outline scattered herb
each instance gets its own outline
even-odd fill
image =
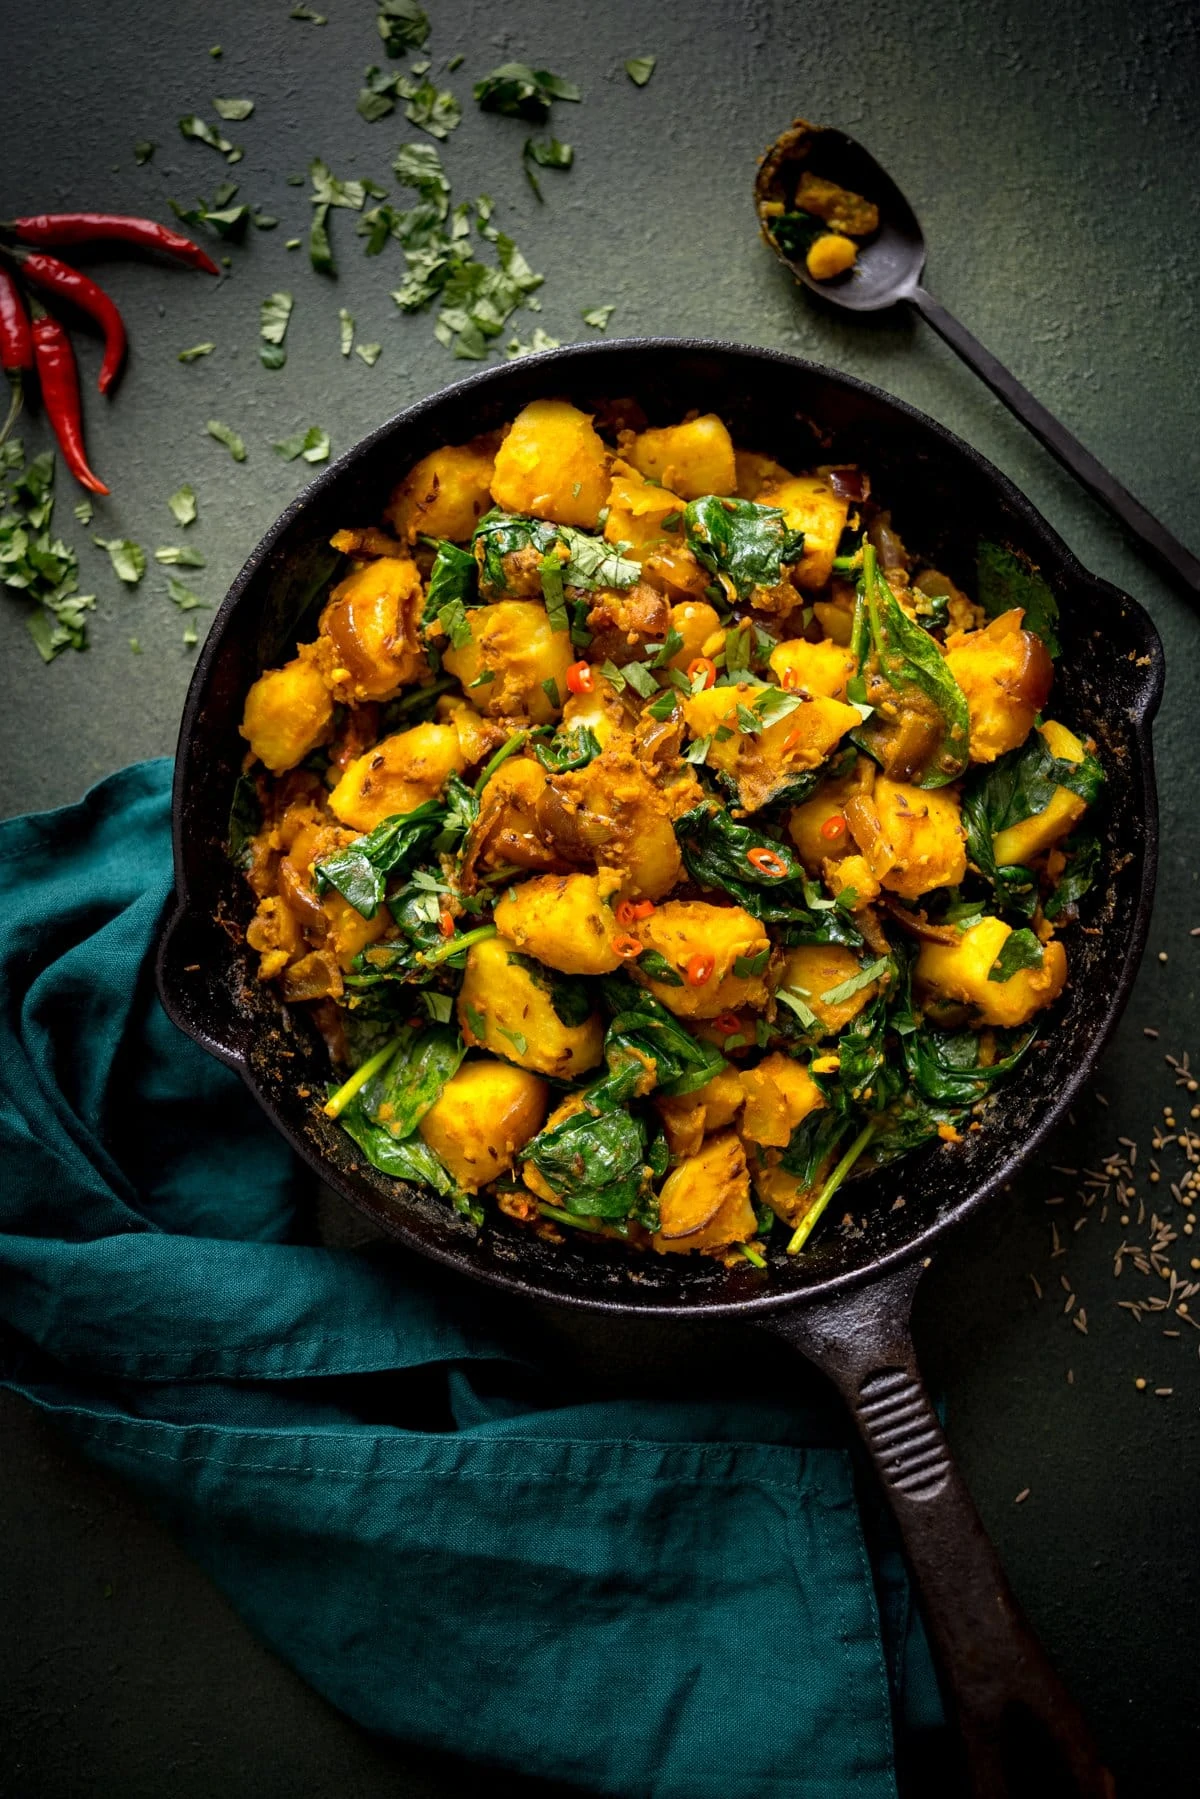
[[[223,154],[231,165],[241,160],[244,154],[242,150],[234,145],[215,128],[197,115],[191,114],[183,117],[178,122],[181,133],[187,138],[202,142]]]
[[[213,104],[220,117],[229,122],[240,122],[250,117],[254,110],[255,103],[252,99],[240,98],[214,98]]]
[[[205,426],[208,434],[226,447],[235,461],[240,463],[245,461],[247,452],[242,438],[228,426],[217,420],[210,419]]]
[[[205,558],[199,551],[188,547],[164,546],[155,549],[154,554],[155,559],[160,565],[199,568],[206,566]]]
[[[106,539],[96,536],[93,540],[97,545],[108,552],[113,571],[122,582],[129,586],[137,585],[145,574],[147,563],[145,552],[137,543],[129,539]]]
[[[304,4],[298,4],[292,8],[289,14],[289,18],[303,22],[308,22],[322,27],[328,23],[327,16]]]
[[[561,142],[556,138],[546,139],[527,138],[523,148],[523,165],[527,180],[538,201],[543,200],[540,184],[534,172],[534,167],[567,170],[572,166],[574,155],[572,146]]]
[[[182,363],[189,363],[211,354],[216,347],[214,342],[203,342],[178,353],[178,361]]]
[[[293,461],[301,457],[311,465],[327,460],[330,454],[331,442],[328,433],[316,426],[310,426],[304,431],[284,440],[276,441],[272,446],[285,461]]]
[[[287,362],[284,341],[294,303],[291,293],[279,291],[271,294],[260,303],[260,358],[264,367],[275,370],[281,367]]]
[[[195,521],[197,514],[197,503],[194,489],[188,484],[184,484],[169,497],[167,503],[171,512],[179,525],[185,527]]]
[[[136,166],[142,166],[150,161],[157,146],[153,140],[137,140],[134,145],[134,158]]]
[[[654,71],[656,64],[656,56],[650,55],[627,60],[625,64],[625,71],[633,83],[639,87],[644,87],[649,81]]]
[[[54,454],[48,450],[26,462],[22,441],[12,438],[0,446],[0,582],[27,602],[26,625],[42,659],[48,663],[65,648],[82,651],[86,646],[86,614],[95,608],[95,596],[78,593],[78,558],[74,550],[49,532],[53,511]]]
[[[72,510],[74,515],[79,522],[85,526],[92,521],[94,510],[91,500],[86,498],[76,503]]]
[[[369,367],[373,367],[377,361],[382,351],[382,345],[378,343],[368,343],[355,345],[355,354]]]
[[[183,613],[198,609],[207,609],[208,604],[182,581],[175,577],[167,576],[167,596]]]
[[[605,330],[616,308],[612,303],[583,310],[581,314],[582,321],[587,325],[600,330]]]
[[[545,123],[555,100],[578,102],[582,98],[580,89],[573,83],[544,70],[534,70],[522,63],[513,62],[500,65],[474,86],[474,97],[481,109],[540,124]]]
[[[353,317],[345,307],[339,309],[340,339],[340,349],[342,357],[349,357],[353,348],[355,331],[355,322]]]
[[[422,47],[429,34],[429,19],[417,0],[381,0],[377,15],[378,30],[388,57],[395,59]]]

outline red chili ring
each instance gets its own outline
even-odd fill
[[[843,835],[847,828],[846,818],[841,814],[834,814],[825,820],[820,827],[820,835],[825,839],[831,841]]]
[[[762,846],[757,846],[747,852],[747,860],[757,871],[774,879],[782,879],[788,875],[788,866],[783,857],[773,850]]]
[[[686,673],[689,684],[693,682],[698,671],[703,671],[704,676],[703,689],[711,688],[715,684],[717,672],[715,662],[707,656],[701,656],[692,660],[687,666]]]
[[[741,1021],[735,1013],[728,1011],[720,1014],[713,1020],[713,1027],[726,1036],[741,1032],[742,1027]]]
[[[698,987],[707,983],[711,978],[715,969],[715,959],[710,953],[698,952],[689,958],[685,971],[686,979],[689,986]]]
[[[622,959],[634,959],[642,954],[644,946],[637,938],[629,934],[622,934],[613,938],[611,942],[611,949]]]
[[[578,695],[594,692],[595,681],[593,669],[587,661],[581,660],[570,665],[566,672],[566,684],[569,691]]]

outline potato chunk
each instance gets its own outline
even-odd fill
[[[593,428],[590,416],[561,399],[534,400],[518,414],[497,452],[491,490],[496,503],[509,511],[528,514],[560,524],[593,530],[609,492],[609,453]]]
[[[1067,788],[1057,786],[1046,808],[1040,813],[1018,822],[993,836],[993,851],[998,866],[1027,863],[1068,834],[1087,809],[1084,799]],[[1081,762],[1085,755],[1084,745],[1076,735],[1057,722],[1048,720],[1039,728],[1047,746],[1058,761]]]
[[[858,956],[847,945],[800,945],[787,951],[783,973],[777,988],[794,991],[817,1017],[822,1036],[837,1035],[874,997],[878,990],[878,982],[873,982],[842,1001],[828,1002],[822,997],[859,973],[862,967]]]
[[[746,1100],[741,1129],[743,1137],[762,1146],[785,1147],[797,1125],[810,1113],[824,1105],[824,1097],[807,1069],[791,1057],[775,1051],[754,1068],[742,1072],[741,1081]]]
[[[258,979],[265,981],[274,979],[293,961],[297,960],[304,954],[306,947],[299,922],[282,897],[272,894],[259,900],[255,916],[247,927],[246,942],[260,957]]]
[[[1048,652],[1040,637],[1022,629],[1023,611],[1015,608],[993,619],[984,630],[952,633],[947,640],[946,663],[966,697],[970,718],[970,761],[986,764],[1023,743],[1050,694],[1054,669]]]
[[[604,751],[617,734],[627,732],[632,721],[619,692],[598,670],[593,670],[593,687],[590,693],[568,696],[563,711],[562,724],[564,729],[585,726],[591,730]]]
[[[390,921],[387,909],[381,906],[372,919],[366,919],[335,890],[331,890],[322,898],[321,907],[328,922],[328,935],[325,946],[336,958],[343,972],[348,972],[356,956],[385,933]]]
[[[552,1005],[549,972],[540,980],[523,967],[515,944],[500,936],[474,944],[469,952],[456,1010],[464,1041],[536,1072],[570,1080],[601,1063],[604,1025],[595,1011],[578,1026],[564,1025]]]
[[[789,834],[808,873],[815,877],[825,863],[853,853],[854,844],[845,820],[845,809],[847,801],[862,790],[857,768],[844,777],[825,781],[811,799],[792,809],[788,817]]]
[[[457,731],[450,725],[425,723],[384,739],[348,766],[329,798],[330,809],[344,826],[366,833],[387,818],[412,811],[425,801],[438,796],[451,773],[461,774],[466,766]]]
[[[490,1058],[464,1062],[419,1124],[419,1133],[463,1189],[472,1192],[509,1171],[521,1150],[540,1129],[548,1107],[546,1083],[526,1070]]]
[[[801,639],[790,639],[776,645],[769,658],[770,668],[784,689],[846,701],[848,681],[857,671],[857,660],[849,649],[826,638],[814,643]]]
[[[596,875],[575,874],[562,876],[547,875],[530,879],[508,889],[495,906],[493,916],[499,932],[525,953],[553,968],[567,974],[596,975],[612,972],[622,960],[612,948],[613,939],[620,933]]]
[[[687,1158],[668,1174],[659,1195],[660,1228],[652,1238],[654,1248],[662,1254],[717,1249],[752,1238],[758,1228],[750,1197],[749,1174],[744,1150],[734,1131],[727,1131],[710,1138],[696,1155]]]
[[[856,707],[817,694],[756,734],[742,733],[737,716],[738,703],[752,706],[763,690],[740,684],[736,687],[708,688],[684,701],[683,712],[691,738],[713,736],[707,757],[708,765],[730,774],[737,783],[740,802],[746,811],[757,810],[778,795],[794,776],[820,765],[844,734],[861,723]],[[722,727],[733,733],[722,742],[715,735]]]
[[[544,605],[531,601],[503,601],[467,611],[472,641],[459,649],[446,649],[443,658],[446,669],[462,682],[467,699],[483,714],[494,717],[528,716],[536,725],[556,721],[567,693],[565,672],[575,658],[568,631],[553,631]],[[551,699],[542,683],[553,682],[558,698],[557,705]],[[472,684],[488,672],[493,678],[478,687]]]
[[[670,659],[669,666],[685,672],[689,664],[703,653],[705,644],[717,633],[723,643],[723,633],[719,615],[708,602],[691,600],[675,605],[672,609],[670,624],[683,640],[682,648]]]
[[[1006,981],[994,982],[987,977],[1012,929],[999,918],[986,917],[963,934],[958,945],[923,942],[913,972],[916,989],[921,998],[969,1005],[980,1022],[1001,1026],[1020,1026],[1059,996],[1067,979],[1067,959],[1062,945],[1054,939],[1045,945],[1041,967],[1019,970]]]
[[[806,169],[802,173],[796,189],[794,203],[797,208],[820,218],[836,232],[857,236],[866,236],[878,229],[879,217],[878,208],[872,201]]]
[[[792,479],[790,472],[772,458],[758,453],[735,449],[736,497],[756,501],[763,487],[769,483],[783,482]]]
[[[319,671],[310,658],[299,656],[281,668],[265,672],[248,690],[240,733],[248,741],[253,753],[274,773],[279,774],[295,766],[327,737],[333,718],[333,703]]]
[[[966,835],[962,826],[959,796],[951,789],[924,790],[903,782],[896,782],[880,774],[870,794],[851,795],[844,810],[851,831],[873,876],[886,888],[912,901],[940,886],[957,885],[966,873]]]
[[[497,441],[491,436],[478,438],[464,445],[440,447],[416,463],[394,490],[383,513],[398,537],[409,544],[416,543],[419,533],[460,542],[470,539],[479,518],[491,506],[491,490]]]
[[[683,532],[684,499],[667,488],[645,480],[635,467],[618,459],[614,464],[604,534],[607,542],[627,544],[626,555],[642,564],[646,579],[654,586],[672,595],[702,594],[710,578],[685,543]]]
[[[824,587],[831,575],[833,561],[849,512],[849,500],[835,494],[828,480],[820,475],[800,475],[764,486],[758,496],[758,503],[781,508],[789,528],[804,532],[804,553],[792,576],[796,586],[810,590]]]
[[[418,567],[408,558],[380,557],[354,571],[335,587],[321,615],[316,653],[323,674],[335,698],[347,703],[391,699],[406,685],[428,672],[419,636],[423,597]]]
[[[653,1102],[662,1122],[671,1152],[675,1157],[690,1157],[698,1152],[705,1137],[729,1126],[736,1120],[745,1098],[740,1071],[727,1066],[704,1085],[686,1094],[674,1096],[656,1095]]]
[[[623,453],[641,474],[653,478],[686,501],[709,495],[733,495],[738,481],[732,440],[725,425],[717,415],[709,413],[670,427],[649,429],[622,443]]]
[[[546,801],[539,808],[539,824],[569,862],[592,862],[614,872],[626,897],[660,899],[678,882],[683,861],[672,825],[669,801],[652,781],[646,763],[626,745],[629,739],[618,739],[584,769],[550,777]]]
[[[646,948],[659,952],[677,973],[682,985],[673,985],[633,972],[665,1006],[678,1016],[689,1018],[711,1018],[746,1005],[760,1011],[768,999],[764,975],[737,975],[732,967],[739,958],[755,958],[770,947],[764,926],[741,907],[677,900],[659,905],[651,916],[638,926],[638,934]],[[697,956],[711,958],[713,970],[702,984],[692,985],[686,972]]]

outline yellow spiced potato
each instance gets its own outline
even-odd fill
[[[311,658],[300,656],[281,668],[267,672],[253,684],[246,699],[241,730],[255,756],[273,773],[280,774],[294,767],[326,739],[333,717],[333,701],[321,675]]]
[[[422,1139],[439,1158],[460,1187],[471,1193],[508,1172],[520,1153],[542,1125],[547,1109],[546,1083],[532,1073],[500,1061],[485,1059],[466,1062],[446,1085],[418,1127]]]
[[[1023,968],[1003,979],[990,978],[1012,928],[998,918],[987,917],[963,933],[960,944],[922,943],[913,975],[918,992],[938,1002],[966,1005],[981,1023],[1011,1027],[1023,1025],[1061,993],[1067,978],[1066,956],[1061,943],[1053,939],[1044,945],[1040,966]]]
[[[570,1080],[597,1066],[602,1060],[604,1026],[596,1011],[575,1025],[565,1025],[554,1008],[552,972],[525,958],[514,943],[500,936],[476,943],[469,952],[457,1003],[457,1014],[464,1041],[536,1072]]]
[[[626,458],[644,476],[688,501],[709,494],[732,495],[736,490],[737,477],[732,440],[723,421],[714,414],[706,414],[672,427],[648,429],[630,439]]]
[[[593,875],[539,876],[509,888],[496,903],[494,913],[496,928],[522,951],[550,967],[566,974],[598,975],[617,969],[622,958],[612,946],[619,929],[598,878]]]
[[[420,534],[457,541],[470,537],[479,518],[490,508],[496,445],[495,438],[484,437],[467,444],[436,449],[414,466],[394,490],[383,515],[397,536],[407,544],[415,544]]]
[[[566,672],[572,660],[572,648],[567,633],[553,630],[544,605],[531,601],[503,601],[469,611],[470,641],[459,648],[447,648],[443,654],[444,667],[462,683],[467,698],[481,713],[498,718],[527,718],[535,724],[545,724],[558,716],[567,693]]]
[[[920,520],[872,493],[871,470],[846,463],[800,466],[795,418],[743,445],[698,394],[696,409],[645,427],[637,395],[537,398],[499,428],[397,467],[383,517],[345,516],[329,540],[342,559],[311,640],[248,686],[241,729],[246,749],[230,816],[230,852],[245,875],[247,972],[308,1013],[334,1074],[303,1089],[314,1132],[343,1129],[385,1205],[417,1182],[470,1233],[531,1234],[569,1262],[676,1255],[679,1281],[708,1257],[744,1288],[769,1284],[781,1261],[876,1202],[829,1203],[837,1187],[919,1146],[949,1158],[1002,1107],[1008,1070],[1052,1036],[1080,929],[1091,930],[1103,846],[1076,830],[1102,786],[1104,771],[1072,711],[1051,720],[1053,595],[1043,582],[1034,617],[996,595],[1030,596],[1011,555],[994,547],[979,600],[921,555]],[[872,215],[869,200],[804,176],[795,203],[821,222],[811,252],[829,274]],[[928,542],[955,536],[934,516]]]
[[[438,796],[450,774],[461,773],[466,766],[457,731],[452,726],[429,723],[385,739],[348,765],[329,799],[330,810],[341,823],[365,834],[389,817],[411,811],[425,801]]]
[[[608,497],[610,457],[589,416],[563,400],[535,400],[518,415],[497,451],[491,491],[497,505],[509,511],[580,528],[593,529]]]
[[[408,559],[383,556],[369,561],[336,586],[321,616],[315,655],[334,698],[350,704],[392,698],[404,685],[419,678],[427,670],[419,629],[424,594],[417,565]]]

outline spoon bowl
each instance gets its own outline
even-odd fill
[[[861,144],[840,129],[819,126],[798,118],[777,138],[760,160],[755,182],[755,207],[764,241],[798,281],[824,304],[857,313],[880,311],[902,302],[914,307],[1053,455],[1140,540],[1142,544],[1176,578],[1194,605],[1200,602],[1200,560],[1130,493],[921,283],[927,254],[924,237],[914,211],[891,177]],[[808,272],[804,252],[787,249],[777,228],[782,216],[794,211],[798,180],[807,171],[863,197],[878,208],[878,228],[860,243],[854,266],[831,279],[818,280]]]
[[[926,258],[925,241],[917,218],[897,185],[862,145],[842,131],[797,119],[772,145],[760,162],[755,187],[755,202],[763,238],[799,281],[827,303],[852,311],[878,311],[912,298],[918,289]],[[879,229],[859,246],[855,267],[831,280],[817,280],[808,272],[803,255],[789,254],[773,231],[780,209],[791,210],[797,181],[805,170],[870,199],[879,208]]]

